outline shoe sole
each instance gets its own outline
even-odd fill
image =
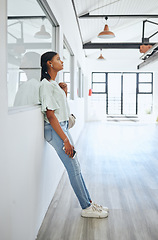
[[[93,216],[81,215],[81,217],[88,218],[95,218],[100,219],[107,218],[108,217],[108,213],[107,216]]]
[[[101,219],[109,217],[108,216],[104,217],[99,217],[101,216],[97,217],[84,216],[81,215],[81,217],[86,218],[92,218]]]

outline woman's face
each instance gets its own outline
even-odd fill
[[[52,68],[56,71],[58,72],[59,71],[63,69],[63,60],[62,62],[59,56],[59,54],[57,54],[50,60],[52,61],[50,61],[53,66]]]

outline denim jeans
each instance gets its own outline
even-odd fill
[[[90,206],[90,201],[91,199],[89,193],[87,189],[81,172],[80,165],[78,161],[77,156],[73,159],[68,156],[64,151],[63,148],[64,144],[63,141],[48,122],[44,122],[44,136],[47,142],[53,146],[66,169],[73,189],[77,197],[82,208],[83,209],[84,209]],[[62,129],[68,138],[71,144],[74,146],[73,141],[69,132],[68,127],[68,121],[63,121],[65,122],[60,122],[60,125]]]

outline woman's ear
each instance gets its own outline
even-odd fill
[[[47,61],[47,64],[48,66],[53,68],[52,62],[51,61]]]

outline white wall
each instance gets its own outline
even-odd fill
[[[25,111],[10,111],[8,114],[7,91],[7,81],[6,77],[7,59],[6,35],[7,31],[6,22],[7,17],[6,0],[1,0],[0,17],[0,34],[1,38],[0,51],[1,52],[0,59],[0,112],[1,116],[0,133],[0,182],[1,186],[0,209],[0,239],[7,240],[34,240],[36,236],[63,172],[64,169],[54,150],[49,144],[44,141],[43,130],[43,117],[39,107],[26,108]],[[75,59],[74,66],[77,67],[77,60],[83,68],[84,66],[84,56],[81,49],[82,45],[79,36],[78,29],[75,23],[75,18],[70,0],[65,1],[56,1],[55,8],[53,3],[52,10],[57,19],[60,26],[59,31],[59,41],[58,45],[59,52],[62,56],[63,35],[64,33],[75,55]],[[70,107],[71,111],[77,118],[76,124],[71,132],[76,143],[84,124],[84,99],[77,98],[75,90],[75,100],[70,102]],[[70,33],[74,27],[73,36]],[[59,80],[62,80],[61,73]],[[76,81],[76,74],[73,79]]]

